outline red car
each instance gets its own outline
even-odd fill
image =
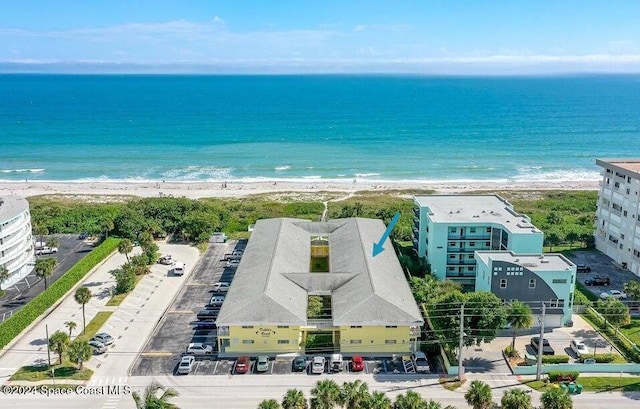
[[[250,358],[247,356],[239,356],[237,360],[235,368],[235,372],[239,374],[242,374],[247,373],[250,367]]]
[[[362,357],[360,356],[354,356],[352,359],[351,366],[351,370],[354,372],[359,372],[364,370],[364,361]]]

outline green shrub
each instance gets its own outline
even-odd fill
[[[0,348],[4,348],[9,343],[65,294],[82,279],[84,278],[89,271],[117,249],[120,239],[109,238],[93,250],[70,269],[56,281],[50,285],[48,289],[40,294],[12,316],[0,324]]]
[[[576,381],[580,373],[576,371],[550,371],[548,374],[549,381],[553,382]]]
[[[545,364],[555,364],[568,363],[569,361],[569,356],[565,355],[560,355],[556,356],[543,356],[542,359],[542,363]]]
[[[126,293],[130,291],[134,288],[136,279],[136,275],[132,268],[124,268],[113,271],[113,274],[116,281],[115,294],[122,294]]]
[[[590,354],[587,356],[583,356],[579,358],[579,362],[584,362],[585,359],[595,359],[597,364],[598,363],[611,363],[617,360],[617,355],[612,353],[605,353],[601,354],[595,354],[597,355]]]
[[[508,345],[504,350],[505,357],[506,356],[510,358],[515,358],[520,356],[516,348],[514,348],[510,345]]]

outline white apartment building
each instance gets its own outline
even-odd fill
[[[640,276],[640,159],[597,159],[596,164],[602,167],[601,173],[603,178],[601,183],[596,214],[595,247],[615,261],[620,267],[632,271],[635,275]]]
[[[35,263],[35,257],[32,236],[32,231],[29,208],[29,204],[25,199],[12,197],[0,198],[0,266],[4,266],[9,271],[9,278],[1,283],[0,287],[4,289],[12,285],[29,274],[33,270]]]

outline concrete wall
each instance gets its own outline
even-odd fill
[[[229,336],[219,336],[219,344],[224,339],[229,339],[230,343],[225,352],[226,354],[259,353],[278,353],[297,352],[301,349],[299,345],[300,339],[300,328],[292,326],[287,328],[278,327],[277,325],[262,325],[244,328],[240,326],[233,326],[229,327]],[[288,343],[281,343],[284,341],[288,341]]]
[[[346,326],[340,328],[340,351],[346,353],[353,353],[386,354],[407,352],[411,352],[411,339],[409,326],[401,326],[394,328],[388,328],[384,326],[365,326],[358,328],[353,328]]]

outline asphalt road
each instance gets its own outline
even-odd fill
[[[78,240],[78,235],[70,235],[52,235],[59,240],[58,253],[44,256],[36,256],[40,258],[53,257],[57,259],[58,264],[53,274],[48,279],[49,286],[54,282],[91,251],[93,247],[81,240]],[[44,280],[38,279],[33,271],[31,274],[16,284],[19,291],[13,286],[6,290],[6,295],[0,301],[0,322],[2,319],[2,315],[11,311],[16,311],[25,305],[39,294],[45,289]]]

